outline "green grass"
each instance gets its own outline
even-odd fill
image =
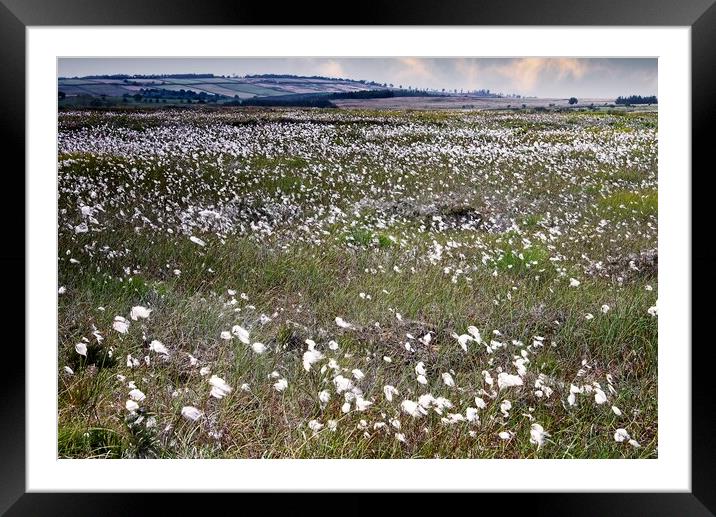
[[[656,248],[656,114],[591,113],[496,113],[264,110],[160,114],[148,110],[136,113],[70,113],[61,115],[58,270],[66,293],[58,296],[59,457],[82,458],[656,458],[658,320],[646,311],[657,302],[657,280],[652,272],[629,270],[630,255]],[[344,396],[332,386],[337,373],[352,379],[354,368],[366,374],[357,384],[372,407],[343,413]],[[448,398],[455,407],[414,419],[400,409],[400,402],[427,393]],[[514,374],[523,351],[529,360],[523,386],[492,391],[481,372]],[[631,167],[605,165],[581,144],[611,150],[616,142],[632,142],[620,150],[631,158]],[[131,320],[126,335],[112,329],[113,320],[138,304],[153,309],[149,319]],[[474,406],[477,395],[487,402],[476,423],[447,424],[440,419]],[[593,393],[579,394],[575,407],[568,404],[570,384],[594,387],[596,382],[608,395],[608,404],[596,405]],[[259,356],[237,338],[220,338],[235,325],[241,325],[268,350]],[[463,334],[476,325],[485,341],[462,350],[452,333]],[[81,206],[97,206],[89,233],[76,233]],[[325,356],[307,372],[302,363],[309,338]],[[233,390],[221,399],[209,397],[211,375],[222,377]],[[134,416],[125,407],[131,383],[147,395]],[[541,448],[530,442],[530,423],[540,423],[550,435]],[[475,149],[496,145],[508,159],[482,160]],[[626,427],[641,447],[613,441],[618,427]],[[204,414],[196,423],[180,417],[183,406],[195,406]],[[159,340],[171,351],[168,359],[148,350],[151,341]],[[157,153],[155,132],[171,127],[163,136],[171,152]],[[422,360],[427,370],[427,385],[417,384],[415,367]],[[535,383],[541,374],[552,394],[538,397]],[[401,392],[389,403],[382,393],[387,383]],[[276,375],[289,381],[285,392],[273,389]],[[87,339],[87,357],[78,355],[74,345]],[[221,214],[221,220],[197,215],[202,208]],[[457,387],[447,387],[440,376],[450,371]],[[534,142],[555,147],[560,152],[535,151]],[[505,398],[513,404],[507,417],[498,408]],[[348,330],[335,325],[337,315],[353,324]],[[307,427],[314,419],[325,426],[316,434]],[[516,433],[508,442],[498,438],[502,430]],[[323,405],[317,396],[326,389],[332,397]],[[205,247],[189,241],[189,234],[203,239]],[[430,343],[417,341],[430,332]],[[607,374],[617,393],[608,390]]]
[[[656,190],[649,190],[641,192],[621,191],[615,192],[604,198],[598,201],[598,206],[606,213],[612,215],[621,216],[633,214],[638,214],[642,216],[653,216],[657,215],[658,197]]]

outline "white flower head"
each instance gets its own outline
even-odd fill
[[[399,393],[397,389],[394,386],[390,385],[385,385],[383,389],[383,392],[386,399],[390,402],[393,400],[393,395],[398,395]]]
[[[144,393],[140,390],[135,388],[136,389],[132,389],[129,393],[129,397],[133,400],[137,402],[141,402],[145,400],[146,397]]]
[[[482,344],[482,340],[481,335],[477,327],[473,326],[469,326],[467,329],[468,332],[478,344]]]
[[[466,352],[468,351],[468,343],[473,339],[470,335],[466,334],[459,335],[455,334],[452,335],[457,339],[457,340],[461,348]]]
[[[237,337],[238,337],[241,342],[248,345],[250,344],[249,333],[246,329],[239,325],[234,325],[231,330],[231,333]]]
[[[354,328],[353,325],[346,321],[342,318],[340,317],[336,317],[335,320],[336,325],[340,327],[341,328],[345,328],[349,329]]]
[[[87,347],[86,343],[82,342],[75,344],[75,351],[80,355],[87,357]]]
[[[356,408],[359,411],[365,411],[368,407],[372,405],[374,403],[371,401],[367,400],[360,396],[356,396],[355,402]]]
[[[614,440],[621,443],[630,439],[630,436],[626,429],[622,428],[618,428],[614,434]]]
[[[142,306],[133,306],[130,312],[130,316],[132,320],[144,319],[149,318],[150,314],[151,314],[152,310]]]
[[[319,400],[320,401],[322,406],[325,406],[329,401],[331,397],[330,392],[326,390],[322,390],[319,394],[318,396]]]
[[[317,362],[321,360],[324,356],[319,350],[311,349],[303,353],[303,366],[306,371],[310,371],[312,365]]]
[[[196,421],[202,416],[202,412],[198,408],[191,406],[184,406],[181,411],[181,416],[190,421]]]
[[[149,346],[149,350],[153,351],[156,353],[167,356],[169,355],[169,350],[161,342],[157,340],[153,340],[150,344]]]
[[[401,409],[406,413],[415,418],[418,418],[428,413],[422,406],[415,402],[407,399],[402,401],[401,405]]]
[[[596,404],[600,405],[606,402],[607,400],[606,393],[605,395],[604,391],[599,388],[595,388],[595,400]]]
[[[251,346],[252,350],[257,354],[261,354],[265,352],[266,348],[266,346],[262,343],[258,342],[254,342]]]
[[[315,420],[310,420],[308,423],[308,427],[314,432],[316,433],[321,430],[324,426],[324,425],[317,420],[313,419]]]
[[[225,381],[225,380],[215,375],[212,375],[208,382],[212,387],[209,395],[220,400],[233,390]]]
[[[351,380],[342,376],[343,375],[337,375],[333,380],[334,385],[337,393],[342,393],[342,392],[351,390],[353,388],[353,384]]]
[[[544,443],[545,438],[549,436],[549,433],[545,432],[543,427],[540,424],[534,423],[531,425],[530,436],[530,442],[540,448]]]
[[[512,403],[508,400],[504,400],[500,405],[500,410],[503,415],[503,416],[508,417],[509,415],[509,411],[512,407]]]
[[[120,333],[124,334],[128,332],[129,327],[129,323],[124,317],[120,316],[115,316],[113,323],[113,329]]]
[[[273,384],[274,389],[279,392],[281,392],[285,390],[288,386],[288,381],[284,378],[280,378],[277,382]]]
[[[498,379],[497,381],[499,390],[500,389],[511,387],[519,386],[523,385],[523,381],[521,377],[517,375],[512,375],[505,372],[500,372],[498,375]]]

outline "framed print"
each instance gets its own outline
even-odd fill
[[[526,509],[552,514],[631,513],[709,515],[714,509],[709,349],[691,328],[708,305],[693,298],[691,273],[710,279],[710,254],[693,251],[694,236],[707,235],[706,188],[693,189],[694,170],[706,168],[706,126],[714,113],[712,66],[716,10],[708,1],[678,7],[605,3],[482,6],[459,3],[358,13],[349,26],[244,9],[183,5],[5,1],[1,9],[6,156],[16,156],[25,175],[10,177],[26,194],[23,207],[7,206],[10,235],[6,255],[8,272],[25,263],[25,347],[8,346],[2,509],[14,513],[92,513],[99,505],[132,511],[126,492],[466,492],[498,498],[512,491]]]

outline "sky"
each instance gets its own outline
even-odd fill
[[[622,95],[657,95],[657,58],[543,58],[535,57],[513,58],[425,58],[414,57],[344,58],[317,57],[265,58],[142,58],[62,58],[58,60],[58,77],[65,77],[110,74],[143,74],[210,73],[217,75],[240,75],[269,73],[303,75],[317,75],[358,80],[362,79],[408,87],[459,90],[489,89],[494,92],[547,98],[552,97],[612,98]]]

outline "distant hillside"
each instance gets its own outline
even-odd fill
[[[181,90],[234,99],[243,99],[296,94],[341,93],[364,91],[383,88],[388,86],[372,82],[322,77],[303,77],[283,75],[261,75],[242,77],[225,77],[208,74],[176,74],[164,76],[154,75],[135,76],[119,75],[93,76],[77,78],[58,78],[58,90],[64,94],[65,98],[77,96],[112,97],[133,96],[147,89],[157,89],[180,92]]]
[[[447,97],[466,97],[474,99],[495,99],[505,97],[483,89],[466,92],[456,89],[452,90],[418,89],[407,86],[363,80],[357,80],[319,76],[299,76],[283,74],[265,74],[240,77],[203,74],[137,75],[113,74],[58,79],[58,98],[60,108],[136,106],[149,107],[172,106],[188,104],[211,104],[253,106],[337,107],[335,101],[368,101],[379,99],[418,97],[426,98]],[[508,95],[512,98],[520,98],[515,95]]]

